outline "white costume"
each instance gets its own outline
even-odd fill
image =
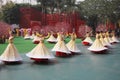
[[[96,38],[92,45],[87,49],[94,52],[98,52],[102,51],[107,50],[107,48],[103,46],[103,45],[99,38],[99,34],[96,34]]]
[[[58,41],[53,48],[52,51],[62,52],[67,54],[71,54],[71,53],[64,42],[63,37],[62,39],[62,34],[60,34],[59,33],[58,38],[59,36]]]
[[[45,45],[44,46],[43,40],[45,39],[41,38],[38,40],[40,40],[39,44],[34,48],[32,48],[34,49],[25,55],[27,56],[34,59],[51,59],[55,58],[52,53],[51,54]]]
[[[90,37],[89,32],[88,34],[87,32],[86,37],[82,42],[84,45],[87,44],[91,45],[93,42],[91,38]]]
[[[9,62],[13,62],[22,61],[22,59],[20,55],[19,55],[17,50],[13,43],[13,36],[10,36],[9,39],[9,43],[7,47],[0,57],[1,62],[2,61]]]
[[[75,42],[76,36],[77,35],[73,33],[72,35],[71,33],[71,39],[66,45],[71,52],[73,52],[77,53],[81,52],[78,48]]]
[[[53,35],[52,33],[49,38],[46,40],[49,42],[57,42],[57,40]]]

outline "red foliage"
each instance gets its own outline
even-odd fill
[[[99,24],[96,29],[96,31],[107,31],[107,27],[103,24]]]
[[[110,23],[104,24],[99,24],[96,29],[96,31],[106,31],[111,30],[115,30],[115,25],[113,25],[113,24],[109,22]]]
[[[4,22],[0,22],[0,37],[4,36],[8,38],[9,34],[9,30],[11,29],[10,25]]]
[[[21,13],[21,15],[20,26],[28,28],[29,27],[33,28],[32,29],[32,30],[36,30],[43,31],[45,33],[53,31],[54,32],[62,31],[65,32],[72,32],[74,28],[78,36],[82,36],[85,35],[80,33],[83,33],[84,30],[81,30],[82,32],[79,31],[79,26],[84,25],[85,23],[85,21],[81,20],[79,14],[76,12],[68,13],[64,13],[58,14],[60,13],[48,14],[42,13],[39,11],[35,9],[31,8],[24,8],[24,7],[20,9]]]
[[[78,37],[84,37],[85,36],[87,32],[91,32],[92,30],[92,28],[86,25],[83,25],[79,26],[79,27],[76,32]]]

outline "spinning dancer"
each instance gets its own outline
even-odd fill
[[[44,44],[44,37],[42,35],[39,40],[39,44],[34,48],[33,47],[32,51],[31,51],[25,55],[31,58],[31,59],[36,61],[39,62],[44,61],[48,61],[50,59],[54,59],[55,58],[52,53],[50,53],[46,46]]]
[[[95,41],[93,43],[88,49],[89,50],[96,53],[101,53],[107,50],[106,46],[105,48],[104,46],[100,40],[99,32],[97,32]]]
[[[91,38],[90,37],[90,33],[88,32],[86,33],[86,37],[82,42],[82,44],[88,46],[92,44],[93,42]]]
[[[43,36],[41,35],[37,32],[35,33],[36,35],[34,37],[33,41],[31,41],[35,44],[38,44],[40,39],[40,36]]]
[[[57,33],[59,34],[58,37],[58,41],[53,48],[52,51],[56,51],[56,56],[63,57],[67,57],[71,55],[71,53],[65,44],[62,36],[62,33]]]
[[[115,32],[113,31],[111,32],[113,43],[117,43],[120,42],[115,35]]]
[[[73,32],[71,35],[71,39],[66,45],[71,52],[73,54],[77,54],[81,52],[78,48],[75,42],[76,38],[76,34]]]
[[[57,41],[57,39],[53,36],[53,32],[51,32],[51,34],[49,38],[46,40],[50,43],[56,43]]]
[[[18,63],[22,61],[22,59],[20,55],[19,55],[17,50],[14,44],[13,45],[13,40],[14,38],[11,34],[9,38],[9,43],[7,47],[0,57],[0,60],[6,63],[15,63],[13,62]]]

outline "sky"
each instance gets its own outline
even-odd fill
[[[84,0],[75,0],[78,1],[86,1]]]
[[[36,4],[36,1],[35,3],[36,0],[11,0],[15,2],[16,1],[19,3],[24,2],[22,1],[29,3],[31,1],[32,4]],[[77,2],[80,1],[85,1],[83,0],[76,0]]]
[[[36,0],[12,0],[13,2],[17,2],[17,3],[30,3],[31,2],[32,4],[38,4],[35,2]],[[84,1],[84,0],[76,0],[78,2],[78,1]],[[6,0],[4,0],[4,4],[6,2]],[[10,0],[11,1],[11,0]]]

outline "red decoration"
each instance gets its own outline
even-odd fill
[[[3,36],[8,38],[9,36],[9,32],[11,28],[10,25],[4,22],[0,22],[0,37],[2,37]]]
[[[111,30],[115,30],[115,25],[113,25],[113,24],[109,22],[110,23],[103,24],[99,24],[96,29],[96,31],[106,31]]]
[[[26,8],[23,7],[20,9],[21,13],[20,26],[23,27],[28,28],[32,27],[31,28],[36,30],[36,28],[38,28],[37,30],[41,31],[41,27],[42,29],[45,33],[45,35],[48,30],[50,32],[51,30],[55,32],[61,31],[68,32],[72,32],[74,28],[78,36],[82,36],[78,33],[80,33],[79,30],[79,26],[85,24],[85,21],[82,21],[80,18],[79,13],[75,12],[68,13],[64,13],[58,14],[60,13],[48,14],[42,13],[39,11],[33,8],[28,8],[30,7]],[[32,22],[36,21],[35,22],[35,23]]]
[[[78,37],[85,37],[85,36],[87,32],[91,32],[92,30],[92,28],[86,25],[83,25],[79,26],[79,27],[76,32]]]

